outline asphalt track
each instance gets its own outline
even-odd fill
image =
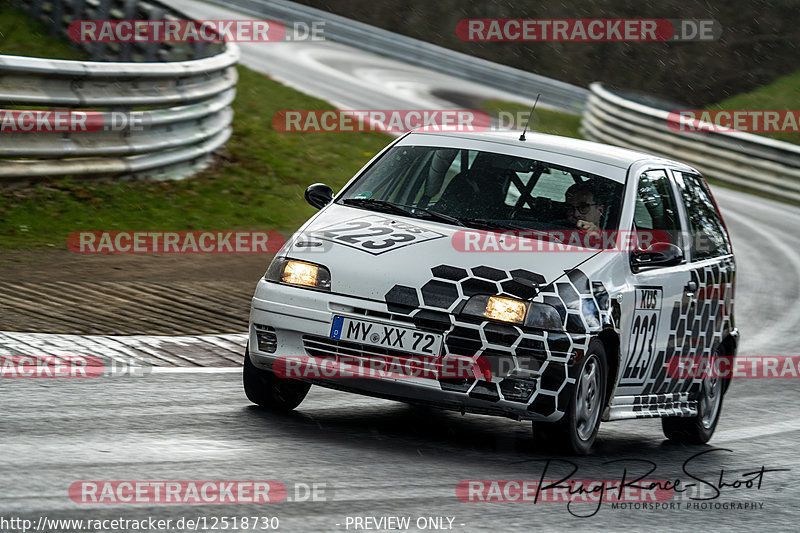
[[[172,530],[177,519],[205,517],[209,526],[215,517],[278,516],[281,531],[354,531],[354,517],[410,517],[413,532],[418,518],[439,517],[455,531],[593,530],[636,531],[691,530],[795,530],[799,493],[796,443],[800,430],[797,380],[737,380],[726,397],[721,422],[709,446],[678,446],[665,442],[656,419],[603,424],[593,456],[575,459],[535,449],[528,424],[488,417],[437,412],[315,388],[296,412],[288,414],[267,413],[249,405],[242,393],[238,368],[157,370],[133,375],[81,380],[3,379],[0,384],[3,409],[0,418],[0,531],[21,531],[2,520],[21,516],[39,525],[39,518],[107,519],[156,517],[173,520]],[[732,235],[737,262],[736,318],[742,334],[741,354],[799,355],[795,334],[800,324],[800,209],[717,187],[715,192]],[[245,64],[338,105],[353,108],[445,107],[431,94],[439,89],[440,76],[330,43],[243,45]],[[571,478],[619,480],[626,465],[629,477],[641,473],[645,459],[657,466],[647,479],[675,480],[698,485],[672,497],[673,508],[614,509],[610,503],[572,505],[556,502],[463,503],[456,497],[456,485],[464,480],[558,479],[572,461],[579,469]],[[67,491],[72,483],[81,480],[276,480],[287,486],[291,501],[268,504],[84,504],[72,502]],[[197,18],[234,18],[233,14],[208,5],[172,1]],[[716,495],[711,486],[752,478],[761,467],[790,470],[763,473],[760,486],[723,487],[715,500],[692,500]],[[297,501],[306,487],[316,483],[321,490],[316,501]],[[45,531],[79,530],[51,527]]]

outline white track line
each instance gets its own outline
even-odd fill
[[[242,373],[242,367],[148,367],[147,371],[153,374],[211,374]]]

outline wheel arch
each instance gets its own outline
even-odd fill
[[[606,354],[606,363],[608,372],[606,379],[606,397],[604,400],[606,409],[610,408],[611,399],[613,397],[618,379],[618,372],[621,365],[620,358],[620,339],[618,333],[612,329],[608,328],[598,334],[595,339],[601,341],[604,347]]]
[[[718,346],[722,354],[726,356],[735,357],[737,353],[739,340],[739,334],[738,330],[734,329],[725,333]],[[725,379],[723,382],[724,389],[723,390],[723,394],[727,391],[731,383],[731,379]]]

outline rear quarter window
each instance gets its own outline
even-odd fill
[[[706,184],[702,178],[695,174],[680,172],[675,172],[676,178],[687,214],[691,242],[692,260],[698,261],[730,254],[731,250],[729,238]]]

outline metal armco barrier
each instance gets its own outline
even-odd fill
[[[325,21],[324,32],[326,40],[335,41],[411,64],[424,67],[462,79],[527,96],[532,103],[537,94],[541,93],[540,103],[573,114],[581,114],[589,93],[587,89],[511,67],[467,55],[311,7],[284,0],[206,0],[212,3],[228,8],[234,8],[254,16],[277,20],[289,26],[292,22],[302,22],[309,24],[314,21]],[[449,30],[456,32],[454,27]]]
[[[239,49],[233,43],[81,43],[96,61],[75,61],[0,55],[0,107],[4,109],[45,109],[95,112],[104,126],[94,131],[0,131],[0,184],[59,176],[150,177],[160,179],[184,178],[206,167],[211,162],[211,154],[230,138],[233,113],[230,106],[234,99]],[[48,24],[53,34],[65,36],[67,27],[72,20],[114,20],[129,19],[174,20],[188,17],[153,0],[33,0],[17,5]],[[137,120],[134,124],[122,124],[133,117]]]
[[[800,146],[746,133],[680,133],[670,130],[666,122],[669,112],[633,102],[612,93],[596,83],[587,89],[463,54],[287,0],[206,0],[220,6],[236,8],[250,15],[279,20],[288,26],[293,22],[325,21],[325,38],[409,63],[419,65],[463,79],[533,97],[541,92],[540,102],[557,109],[583,115],[581,133],[589,139],[657,154],[689,163],[711,178],[752,190],[773,194],[800,201]]]
[[[671,130],[668,124],[669,111],[648,106],[627,99],[606,89],[600,83],[593,83],[590,87],[591,94],[582,118],[581,134],[588,139],[647,152],[678,160],[694,166],[707,177],[747,189],[775,195],[800,202],[800,146],[748,133],[738,132],[683,132]]]

